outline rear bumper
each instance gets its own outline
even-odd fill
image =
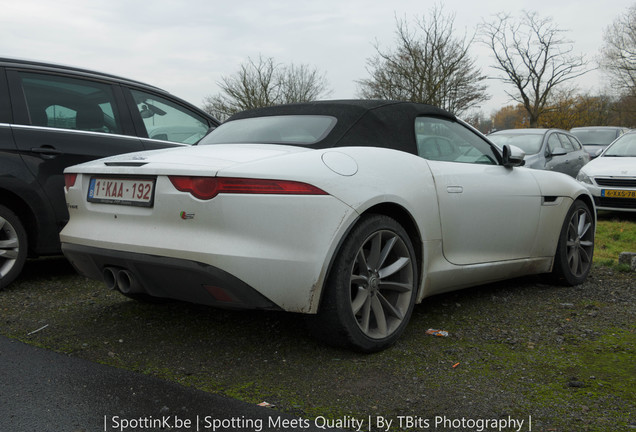
[[[92,279],[103,281],[106,276],[106,284],[131,294],[147,294],[154,297],[172,299],[230,309],[252,309],[281,310],[281,308],[244,282],[224,271],[206,264],[188,260],[106,249],[62,242],[62,251],[79,273]],[[117,285],[122,283],[121,279],[127,280],[124,289]],[[124,276],[117,282],[117,275]],[[114,274],[116,280],[111,280]]]

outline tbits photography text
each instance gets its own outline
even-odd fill
[[[382,416],[370,416],[363,418],[348,416],[337,418],[327,418],[320,415],[314,419],[290,418],[279,416],[269,416],[262,418],[251,418],[244,416],[225,418],[198,415],[192,418],[182,418],[178,416],[170,416],[127,418],[119,416],[104,416],[104,432],[123,432],[127,431],[160,430],[208,432],[250,431],[261,432],[273,430],[282,431],[313,431],[317,430],[334,431],[376,432],[407,431],[432,431],[447,432],[460,430],[467,432],[532,432],[532,417],[522,418],[505,417],[501,418],[453,418],[445,416],[424,417],[415,415],[402,415],[390,418]]]

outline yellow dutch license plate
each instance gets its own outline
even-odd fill
[[[636,199],[636,191],[624,190],[602,190],[602,192],[601,193],[603,197],[614,198],[621,198]]]

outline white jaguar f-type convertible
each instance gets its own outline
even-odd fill
[[[434,294],[523,275],[549,273],[567,284],[583,283],[590,270],[594,246],[595,212],[592,198],[586,188],[565,174],[522,168],[524,153],[513,147],[500,150],[479,133],[450,113],[428,105],[387,101],[324,101],[256,109],[235,115],[194,146],[120,155],[75,166],[65,170],[67,204],[71,219],[61,233],[63,252],[79,272],[133,298],[161,297],[227,308],[258,308],[310,314],[309,329],[327,342],[368,352],[384,349],[394,343],[406,327],[415,304]]]

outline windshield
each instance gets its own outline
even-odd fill
[[[615,141],[605,152],[602,156],[605,157],[636,157],[636,133],[631,133],[633,134],[624,135]]]
[[[583,130],[572,130],[571,133],[578,138],[580,142],[584,145],[607,145],[611,143],[616,137],[617,133],[613,130],[598,130],[587,129]]]
[[[496,133],[488,136],[488,138],[500,148],[507,144],[515,146],[523,150],[527,154],[529,155],[538,153],[541,149],[543,137],[543,134],[523,134],[501,133]]]
[[[232,143],[263,143],[297,145],[309,145],[314,144],[324,139],[337,123],[336,117],[311,115],[287,115],[285,116],[272,116],[249,118],[230,121],[221,125],[200,141],[199,145],[223,144]]]

